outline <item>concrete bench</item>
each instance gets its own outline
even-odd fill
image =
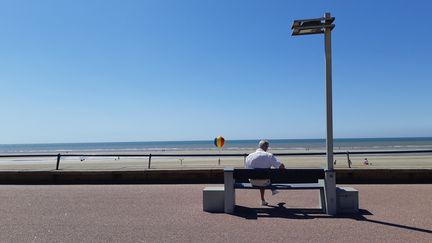
[[[203,211],[215,213],[223,213],[224,211],[224,188],[223,186],[219,186],[217,187],[205,187],[203,190]]]
[[[325,184],[324,180],[325,176],[324,169],[242,169],[224,168],[224,189],[225,193],[224,198],[225,203],[224,208],[225,213],[234,213],[235,203],[235,189],[259,189],[263,188],[267,189],[288,190],[320,190],[320,205],[323,212],[326,212],[325,188]],[[271,179],[272,184],[268,186],[262,187],[253,186],[249,181],[249,179]]]

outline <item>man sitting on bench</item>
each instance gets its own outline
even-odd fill
[[[259,148],[255,152],[248,155],[246,161],[245,167],[249,169],[266,168],[270,168],[272,167],[281,169],[285,168],[284,164],[279,161],[275,156],[267,151],[269,147],[269,142],[266,140],[261,140],[259,143]],[[271,183],[270,179],[250,179],[250,181],[253,186],[262,187],[269,186]],[[268,202],[265,201],[264,194],[265,190],[264,188],[260,188],[261,201],[261,205],[264,206],[268,205]],[[279,192],[276,190],[272,190],[272,196]]]

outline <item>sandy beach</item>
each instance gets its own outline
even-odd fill
[[[151,161],[150,169],[192,169],[209,168],[240,167],[244,167],[244,156],[231,157],[221,156],[219,161],[219,157],[194,157],[182,156],[182,154],[218,154],[217,150],[211,150],[189,151],[185,150],[176,152],[168,151],[155,151],[151,154],[177,154],[180,156],[170,157],[158,157],[152,156]],[[61,158],[59,169],[64,170],[147,170],[149,163],[149,157],[118,157],[112,156],[98,157],[86,156],[66,157]],[[351,167],[356,169],[371,168],[413,168],[417,169],[426,168],[432,168],[432,154],[394,154],[350,155]],[[55,170],[57,161],[56,157],[32,157],[28,158],[0,158],[0,170],[40,170],[44,171]],[[318,168],[325,167],[326,163],[326,157],[313,155],[297,155],[293,156],[277,156],[287,167],[300,168]],[[336,161],[335,168],[348,168],[347,155],[334,155]],[[247,154],[253,152],[253,150],[232,150],[228,151],[222,151],[221,154]],[[278,153],[303,153],[305,151],[291,150],[277,150],[269,152]],[[363,162],[366,157],[370,164],[365,166]],[[307,152],[311,153],[316,152],[325,152],[321,150],[312,150]],[[148,154],[146,153],[140,153],[134,152],[137,154]]]

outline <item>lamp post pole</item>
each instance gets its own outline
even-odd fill
[[[327,166],[325,177],[326,189],[327,213],[331,215],[335,215],[337,210],[336,199],[336,181],[334,168],[333,161],[334,161],[333,154],[333,123],[332,100],[332,64],[331,41],[331,27],[326,27],[324,31],[325,53],[325,58],[326,90],[326,144]],[[331,18],[331,14],[326,12],[325,17],[326,21]]]
[[[326,115],[327,135],[326,139],[327,157],[327,170],[333,170],[333,136],[332,101],[332,64],[331,41],[331,29],[326,27],[324,32],[325,48],[325,58],[326,90]],[[327,18],[331,18],[330,13],[326,13],[325,16]]]
[[[292,27],[293,32],[292,33],[293,36],[315,34],[320,34],[324,33],[325,61],[325,67],[326,83],[325,87],[326,93],[326,150],[327,164],[325,172],[325,190],[326,210],[327,214],[334,215],[337,213],[336,191],[336,181],[333,160],[334,162],[333,153],[333,135],[332,88],[332,67],[331,44],[331,31],[336,25],[332,24],[335,18],[329,13],[325,13],[325,17],[313,19],[294,20]]]

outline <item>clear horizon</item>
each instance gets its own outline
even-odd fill
[[[0,145],[27,145],[50,144],[88,144],[111,143],[142,143],[175,142],[210,142],[214,139],[209,139],[207,140],[165,140],[143,141],[103,141],[105,142],[100,141],[90,142],[92,141],[86,142],[73,142],[51,143],[27,143],[5,144],[0,144]],[[358,140],[367,140],[369,139],[374,140],[385,139],[383,140],[390,139],[432,139],[432,137],[424,136],[426,137],[363,137],[353,138],[355,137],[347,138],[343,138],[337,137],[333,140],[351,140],[349,139]],[[270,141],[273,140],[324,140],[327,138],[262,138],[262,139],[266,139]],[[257,141],[261,139],[259,138],[254,139],[225,139],[225,141]]]
[[[332,33],[333,77],[333,131],[336,138],[432,137],[432,113],[429,107],[432,102],[432,68],[432,34],[426,31],[432,3],[428,1],[418,1],[411,3],[404,1],[378,2],[370,0],[358,2],[316,0],[306,4],[302,1],[201,1],[197,0],[129,1],[65,1],[45,0],[39,1],[21,0],[0,2],[0,27],[2,34],[0,41],[0,78],[3,92],[0,98],[2,117],[0,121],[1,144],[32,144],[143,141],[208,141],[219,135],[229,138],[263,138],[310,139],[325,137],[324,56],[323,35],[292,37],[290,28],[293,20],[320,17],[327,11],[335,17],[336,26]]]

